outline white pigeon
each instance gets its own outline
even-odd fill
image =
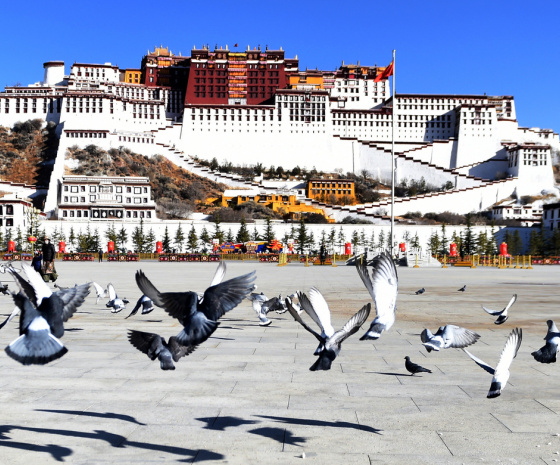
[[[126,308],[126,304],[130,303],[126,298],[122,299],[118,297],[113,285],[110,282],[107,287],[108,292],[110,301],[106,305],[107,308],[112,308],[111,313],[117,313],[121,311]]]
[[[335,332],[334,328],[331,323],[331,313],[328,304],[318,289],[312,287],[309,292],[309,297],[305,294],[301,292],[298,292],[298,298],[301,307],[321,329],[321,337],[326,340],[332,336]],[[313,355],[318,355],[323,351],[324,347],[323,343],[321,341]]]
[[[511,306],[516,302],[517,298],[517,294],[514,294],[504,309],[496,311],[487,308],[483,306],[482,307],[487,313],[493,316],[498,316],[497,320],[494,323],[497,325],[503,324],[508,318],[508,311]]]
[[[424,329],[421,334],[421,340],[427,351],[430,352],[433,350],[438,351],[441,349],[454,348],[463,348],[475,343],[481,336],[477,333],[468,329],[454,325],[446,325],[440,327],[436,333],[433,335],[429,329]]]
[[[514,328],[510,334],[506,342],[497,365],[495,369],[483,361],[474,356],[465,349],[463,349],[471,359],[486,371],[493,375],[490,389],[486,398],[494,398],[499,396],[505,387],[510,376],[509,369],[513,360],[516,356],[522,341],[522,328]]]
[[[367,319],[371,309],[370,303],[363,307],[353,316],[347,321],[343,328],[335,332],[329,337],[322,336],[307,325],[293,307],[289,298],[286,298],[286,303],[288,310],[295,320],[300,323],[303,327],[317,338],[322,348],[315,363],[310,368],[311,371],[324,370],[330,370],[332,363],[340,353],[341,349],[341,345],[348,337],[357,332]]]
[[[104,298],[108,296],[108,290],[106,287],[105,289],[101,287],[98,283],[94,282],[92,282],[96,292],[96,304],[98,304],[100,299]]]
[[[556,325],[553,320],[548,320],[547,323],[548,329],[547,333],[545,337],[546,344],[537,351],[532,352],[531,354],[538,362],[545,363],[556,363],[556,355],[558,351],[560,342],[560,333]]]
[[[383,331],[389,331],[395,320],[396,303],[398,291],[398,278],[395,264],[389,253],[384,252],[378,256],[373,266],[372,274],[370,278],[365,260],[356,260],[356,266],[357,270],[364,284],[371,296],[375,304],[377,314],[366,333],[359,340],[374,340],[378,339]]]

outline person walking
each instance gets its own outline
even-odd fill
[[[103,250],[101,249],[99,249],[98,254],[98,261],[101,262],[103,261]]]
[[[325,263],[327,256],[327,251],[324,243],[321,243],[319,255],[321,265],[325,265]]]
[[[55,282],[58,276],[54,265],[55,255],[55,249],[49,238],[45,236],[42,248],[43,263],[42,270],[43,280],[46,282],[50,281]]]

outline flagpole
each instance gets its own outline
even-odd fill
[[[391,177],[391,220],[390,243],[390,252],[392,255],[394,246],[394,207],[395,185],[395,155],[394,151],[395,133],[395,111],[396,107],[395,94],[396,96],[395,87],[395,50],[393,50],[393,59],[392,63],[393,67],[392,78],[393,76],[392,93],[392,127],[391,160],[392,164]]]

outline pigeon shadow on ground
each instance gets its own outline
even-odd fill
[[[78,331],[82,331],[85,329],[81,328],[64,328],[64,331],[71,332]]]
[[[94,430],[93,432],[27,427],[12,425],[4,425],[0,427],[0,447],[14,447],[30,451],[37,450],[47,452],[58,461],[64,461],[64,457],[71,455],[73,451],[66,447],[50,444],[47,446],[37,446],[38,439],[30,443],[26,443],[12,442],[7,434],[14,430],[33,432],[41,434],[47,434],[86,439],[100,440],[108,443],[111,447],[120,448],[134,448],[154,451],[166,453],[184,457],[182,461],[190,463],[196,458],[199,461],[206,460],[213,461],[226,459],[224,455],[207,450],[191,449],[168,445],[133,441],[129,441],[123,436],[102,430]],[[203,459],[197,457],[200,452],[203,452]]]
[[[303,446],[307,440],[302,437],[294,436],[292,432],[287,429],[283,428],[267,427],[263,427],[252,430],[247,431],[252,434],[258,435],[264,437],[274,440],[285,445]]]
[[[98,418],[113,419],[120,420],[132,423],[143,426],[147,424],[140,422],[130,415],[120,414],[109,412],[103,412],[105,413],[89,411],[69,410],[43,409],[35,409],[35,411],[42,412],[57,413],[70,415],[85,416]]]
[[[409,373],[399,373],[381,372],[369,372],[369,373],[382,375],[395,376],[411,376],[411,374]]]
[[[259,417],[290,424],[299,425],[312,426],[329,427],[340,428],[355,429],[373,433],[380,434],[381,430],[369,426],[343,421],[333,421],[335,422],[328,421],[309,419],[295,418],[258,415],[256,415]]]
[[[220,416],[216,417],[206,417],[196,418],[196,420],[207,424],[202,428],[223,431],[229,427],[236,427],[241,426],[247,424],[255,424],[259,422],[255,420],[246,420],[242,418],[238,417],[230,416]]]

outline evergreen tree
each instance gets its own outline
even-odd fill
[[[162,246],[164,253],[170,253],[171,251],[171,239],[169,235],[168,228],[168,226],[166,226],[164,232],[164,236],[162,242]]]
[[[220,220],[219,215],[216,215],[215,220],[214,218],[215,228],[213,235],[213,239],[218,239],[220,245],[221,244],[222,244],[224,240],[224,234],[220,227]]]
[[[118,238],[118,234],[115,228],[115,227],[114,223],[111,223],[109,227],[105,232],[105,236],[108,241],[112,241],[116,244],[117,244]]]
[[[315,250],[315,241],[314,234],[312,230],[310,230],[308,235],[307,246],[313,251],[314,248]]]
[[[211,238],[206,228],[206,226],[204,226],[201,232],[200,238],[199,239],[204,249],[205,248],[206,249],[207,244],[211,242]]]
[[[299,228],[297,234],[297,239],[298,243],[297,245],[298,251],[300,254],[304,253],[304,250],[308,242],[309,238],[305,224],[303,219],[302,217],[299,224]]]
[[[553,255],[555,256],[559,256],[560,254],[560,228],[556,227],[558,228],[553,229],[553,230],[550,242],[551,250]]]
[[[243,215],[241,219],[241,224],[239,229],[237,233],[236,240],[237,242],[244,243],[248,242],[250,239],[250,235],[246,225],[245,217]],[[287,240],[283,241],[287,243]]]
[[[360,233],[360,240],[359,245],[365,249],[367,246],[367,241],[368,243],[366,236],[365,231],[362,227],[362,229]]]
[[[495,222],[493,219],[491,225],[491,231],[488,240],[487,246],[486,255],[495,255],[497,251],[496,239],[495,230]]]
[[[251,236],[251,240],[256,242],[260,240],[260,236],[256,226],[254,226],[254,228],[253,232]]]
[[[346,242],[346,238],[343,229],[343,228],[341,225],[337,238],[337,245],[340,249],[340,253],[343,253],[344,249],[344,246]]]
[[[182,228],[180,221],[174,238],[174,244],[178,252],[181,253],[183,249],[183,245],[185,238]]]
[[[4,249],[7,250],[9,245],[9,243],[12,239],[12,228],[6,228],[5,241],[4,245]]]
[[[188,235],[187,239],[187,243],[191,253],[195,253],[197,249],[198,239],[194,225],[195,224],[191,224],[191,228]]]
[[[354,254],[357,254],[357,249],[360,242],[359,234],[357,230],[354,230],[352,233],[350,242],[351,242],[354,252]]]
[[[296,234],[295,229],[293,222],[291,224],[290,233],[290,235],[289,233],[291,239],[295,239],[296,238]]]
[[[267,217],[265,221],[265,231],[263,236],[263,240],[265,240],[269,245],[272,240],[274,240],[275,236],[270,217]]]
[[[472,216],[469,212],[466,216],[466,229],[464,235],[464,249],[466,254],[470,256],[473,252],[474,254],[475,244],[472,227]]]
[[[74,229],[72,226],[70,229],[69,236],[68,240],[71,247],[73,250],[76,246],[76,242],[77,238],[75,234]]]
[[[416,232],[414,237],[412,239],[410,244],[411,246],[411,248],[413,248],[417,249],[421,247],[420,244],[418,233]]]
[[[227,233],[225,237],[225,240],[228,242],[232,243],[234,242],[235,238],[231,229],[232,228],[229,228]]]
[[[434,231],[430,237],[427,244],[428,248],[429,249],[431,254],[435,254],[434,255],[438,253],[441,247],[441,241],[437,232],[438,231]]]
[[[143,221],[141,218],[140,225],[134,228],[132,236],[132,241],[134,245],[135,250],[139,253],[143,253],[145,248],[145,240],[143,228]]]
[[[120,250],[124,250],[128,240],[128,234],[124,226],[125,225],[123,225],[118,233],[117,239],[119,246]]]
[[[368,244],[370,249],[375,249],[376,245],[375,231],[373,227],[372,229],[371,235],[370,237],[369,244]]]
[[[336,240],[336,232],[334,227],[332,227],[330,231],[327,239],[327,243],[329,247],[331,253],[335,252],[334,251]]]
[[[377,247],[380,249],[384,248],[385,244],[385,234],[383,230],[381,230],[378,237],[378,242]]]
[[[152,228],[151,227],[145,239],[145,244],[144,251],[147,253],[153,253],[155,249],[156,236]]]
[[[516,229],[512,235],[511,234],[510,245],[508,248],[508,251],[510,255],[518,255],[522,253],[523,247],[523,246],[519,230]]]
[[[480,232],[477,239],[476,252],[477,253],[481,255],[484,255],[487,249],[488,245],[488,238],[487,231],[485,230]]]
[[[441,237],[440,241],[441,247],[441,254],[444,255],[448,255],[449,253],[448,247],[449,243],[446,234],[446,227],[445,223],[442,223],[441,228]]]
[[[5,245],[5,238],[4,234],[0,228],[0,246],[1,250],[5,250],[7,247],[3,246]]]
[[[93,234],[92,233],[91,246],[91,252],[95,252],[102,248],[101,247],[101,242],[100,238],[99,229],[96,227]]]
[[[24,243],[23,234],[21,229],[19,225],[16,230],[16,235],[14,240],[16,245],[16,250],[19,251],[23,251]]]

